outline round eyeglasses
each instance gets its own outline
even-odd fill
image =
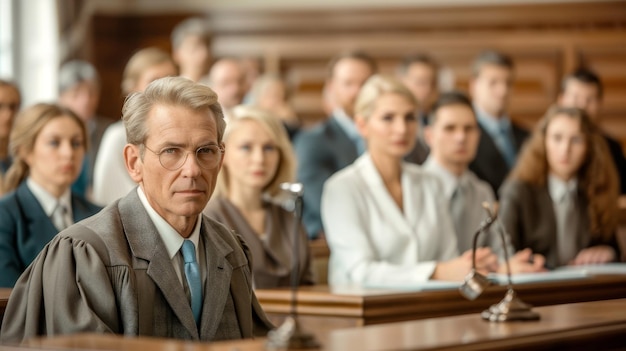
[[[192,153],[180,147],[167,147],[158,152],[154,151],[143,144],[146,149],[158,156],[160,164],[165,168],[172,171],[179,169],[186,162],[188,154]],[[213,169],[219,164],[221,157],[220,157],[224,151],[224,147],[213,144],[200,147],[194,151],[195,153],[196,161],[201,168],[208,169]]]

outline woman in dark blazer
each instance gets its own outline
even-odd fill
[[[86,129],[81,119],[69,110],[53,104],[37,104],[25,110],[17,117],[11,133],[9,145],[13,163],[5,175],[4,185],[8,192],[0,201],[0,287],[12,287],[17,279],[45,245],[60,231],[71,224],[97,212],[100,208],[70,191],[71,185],[79,175],[86,149],[87,141]]]
[[[507,181],[500,190],[500,217],[517,250],[528,248],[545,256],[548,268],[567,265],[597,264],[611,262],[619,257],[615,234],[618,218],[617,202],[619,191],[617,174],[605,141],[597,128],[583,111],[573,108],[555,108],[550,109],[538,124]]]
[[[278,194],[280,183],[292,181],[294,177],[295,162],[291,145],[283,125],[280,120],[259,109],[245,106],[239,106],[233,110],[224,135],[224,141],[226,148],[222,169],[218,177],[216,192],[205,210],[205,214],[232,229],[243,236],[250,248],[253,260],[253,278],[255,288],[270,288],[289,286],[294,262],[293,248],[295,224],[293,214],[270,202],[268,198]],[[299,261],[298,282],[302,285],[314,284],[307,236],[303,227],[299,224]]]

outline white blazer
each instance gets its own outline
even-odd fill
[[[126,195],[137,186],[130,176],[127,171],[123,154],[123,150],[126,144],[126,132],[123,123],[120,121],[110,125],[105,132],[102,138],[97,158],[95,162],[93,180],[94,180],[92,197],[95,202],[100,205],[105,206]]]
[[[330,251],[329,272],[329,284],[371,286],[399,285],[426,281],[431,277],[437,262],[458,257],[457,241],[453,226],[439,182],[433,175],[423,172],[419,166],[407,163],[402,164],[403,213],[399,208],[387,190],[369,154],[365,153],[351,165],[333,175],[325,184],[322,196],[322,218]]]

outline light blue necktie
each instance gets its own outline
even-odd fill
[[[182,252],[185,263],[184,268],[185,274],[191,297],[191,305],[196,325],[199,326],[200,318],[202,307],[202,298],[203,300],[201,281],[199,267],[196,258],[195,246],[193,242],[189,240],[184,240],[182,247]]]
[[[499,146],[505,160],[510,169],[514,166],[516,159],[516,152],[515,147],[509,128],[508,128],[500,124],[499,129]]]

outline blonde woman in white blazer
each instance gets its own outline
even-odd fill
[[[414,147],[418,125],[415,112],[417,105],[411,92],[394,78],[377,75],[370,78],[361,90],[355,106],[355,122],[360,132],[367,142],[367,151],[351,165],[331,177],[325,184],[322,197],[322,217],[331,254],[329,264],[329,285],[392,286],[422,282],[430,279],[461,280],[471,270],[471,251],[459,256],[454,229],[438,179],[434,176],[424,172],[419,166],[404,162],[402,157]],[[478,267],[485,272],[497,270],[497,258],[487,247],[477,251]]]

